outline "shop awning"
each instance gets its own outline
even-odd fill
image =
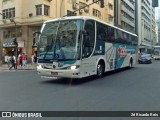
[[[15,46],[12,41],[4,41],[3,43],[3,47],[15,47]],[[18,47],[23,48],[24,46],[24,41],[18,41]]]
[[[12,43],[14,42],[9,41],[5,41],[4,43],[3,41],[3,47],[14,47],[16,46]]]

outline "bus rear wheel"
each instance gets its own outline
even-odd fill
[[[97,77],[99,78],[103,76],[104,72],[104,66],[102,62],[99,62],[97,66]]]

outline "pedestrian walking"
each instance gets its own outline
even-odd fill
[[[34,62],[37,63],[37,54],[35,52],[34,57]]]
[[[12,68],[16,69],[16,58],[13,54],[10,58],[11,67],[10,65],[9,70],[13,69]]]
[[[22,66],[23,68],[26,67],[26,63],[27,59],[26,55],[23,53],[22,54]]]
[[[21,68],[22,66],[22,54],[20,53],[18,57],[19,61],[19,64]]]
[[[11,59],[10,61],[11,57],[12,56],[8,56],[7,59],[7,64],[9,68],[11,65]]]
[[[34,53],[31,57],[32,65],[35,63],[34,57]]]

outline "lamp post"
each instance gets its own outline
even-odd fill
[[[17,69],[17,62],[18,52],[18,48],[17,35],[17,25],[15,21],[13,20],[15,19],[8,18],[10,21],[14,23],[15,27],[15,38],[13,40],[13,44],[15,45],[15,49],[16,55],[15,54],[16,60],[16,64],[15,68]],[[7,18],[6,16],[1,13],[0,14],[1,15],[4,17]]]

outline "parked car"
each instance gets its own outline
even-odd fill
[[[150,63],[148,64],[152,63],[152,55],[150,54],[144,54],[140,55],[140,56],[138,60],[138,63],[141,64],[146,63]]]

